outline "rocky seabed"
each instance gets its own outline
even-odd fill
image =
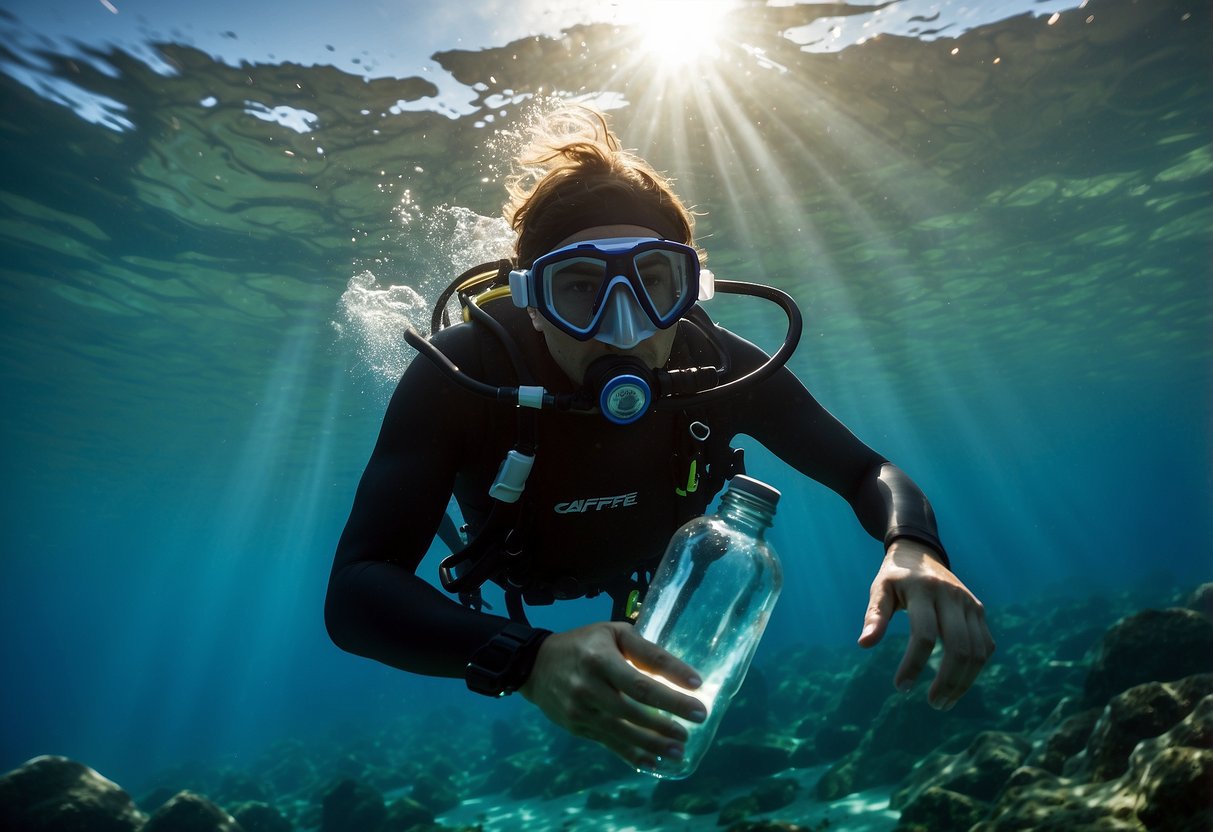
[[[855,652],[805,647],[785,651],[754,671],[729,713],[715,746],[695,776],[680,782],[621,777],[620,764],[596,746],[563,735],[540,718],[468,722],[467,715],[418,715],[370,736],[336,738],[328,744],[281,743],[246,770],[192,765],[162,774],[160,784],[138,800],[84,763],[57,756],[39,756],[0,778],[0,829],[27,832],[433,832],[441,830],[670,830],[722,828],[732,832],[835,829],[907,832],[1207,832],[1213,828],[1213,583],[1142,609],[1130,596],[1018,605],[989,614],[1000,650],[974,689],[946,714],[928,707],[923,683],[911,694],[886,694],[901,648],[891,642],[856,660]],[[854,798],[880,794],[875,807]]]

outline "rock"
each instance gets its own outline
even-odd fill
[[[633,788],[621,788],[616,795],[616,800],[619,806],[630,808],[637,808],[645,805],[647,799],[639,789]]]
[[[974,824],[968,832],[1145,832],[1145,827],[1134,815],[1131,807],[1122,800],[1112,803],[1105,794],[1091,795],[1040,769],[1033,769],[1021,775],[1018,771],[986,818]]]
[[[987,818],[974,826],[970,832],[1083,832],[1131,830],[1138,832],[1202,832],[1213,825],[1213,695],[1204,697],[1182,721],[1160,736],[1140,742],[1130,756],[1126,772],[1115,780],[1090,783],[1055,777],[1039,769],[1022,768],[1015,772]]]
[[[1064,776],[1086,780],[1109,780],[1120,776],[1126,771],[1130,754],[1141,740],[1159,736],[1174,726],[1190,713],[1200,699],[1213,693],[1213,674],[1203,674],[1172,683],[1151,682],[1134,687],[1112,698],[1101,714],[1083,751],[1070,760],[1063,769]]]
[[[538,797],[549,799],[598,786],[602,782],[614,779],[621,773],[620,763],[600,746],[567,734],[556,749],[549,742],[515,755],[503,763],[509,774],[494,770],[490,782],[494,785],[508,781],[508,794],[515,799]]]
[[[1199,832],[1213,828],[1213,752],[1207,749],[1169,748],[1161,751],[1152,761],[1138,785],[1145,802],[1138,812],[1139,818],[1152,830],[1167,830]]]
[[[904,652],[904,645],[891,638],[870,649],[864,661],[855,668],[843,687],[827,723],[837,725],[867,726],[880,713],[887,699],[898,695],[891,682]]]
[[[206,794],[210,795],[224,805],[233,805],[243,802],[267,802],[273,795],[263,782],[243,772],[229,770],[224,772],[217,788],[213,791],[207,790]]]
[[[149,793],[137,801],[138,805],[144,810],[149,813],[154,811],[159,808],[179,792],[181,790],[165,786],[157,786]]]
[[[771,812],[789,805],[794,802],[801,787],[796,780],[789,778],[772,778],[755,789],[751,794],[758,806],[758,811],[764,813]]]
[[[740,690],[729,706],[722,719],[717,736],[721,738],[752,731],[763,731],[768,728],[770,721],[769,691],[765,675],[759,667],[752,667],[748,672]]]
[[[1162,610],[1146,610],[1122,619],[1105,634],[1097,661],[1087,676],[1084,687],[1084,703],[1086,707],[1103,706],[1114,696],[1136,685],[1151,681],[1166,682],[1197,674],[1213,672],[1213,620],[1190,609],[1173,608]]]
[[[951,712],[934,711],[926,702],[925,685],[921,685],[914,692],[889,699],[857,748],[828,770],[817,783],[816,794],[821,800],[834,800],[850,793],[885,784],[895,783],[907,775],[921,758],[949,739],[962,739],[973,731],[973,720],[966,717],[971,713],[982,714],[984,709],[980,702],[979,689],[972,689]]]
[[[169,800],[154,813],[143,828],[142,832],[243,832],[239,823],[224,810],[203,796],[187,791],[182,791]]]
[[[585,806],[586,810],[597,811],[607,810],[614,807],[614,799],[611,795],[595,790],[591,790],[587,795]]]
[[[717,798],[727,784],[732,786],[732,782],[715,776],[705,775],[701,770],[690,777],[682,780],[660,780],[653,790],[650,800],[650,808],[659,811],[673,809],[677,801],[686,795],[696,795],[708,798]]]
[[[1200,586],[1190,594],[1185,605],[1186,607],[1202,614],[1209,618],[1213,619],[1213,582],[1205,583]]]
[[[1026,765],[1042,768],[1056,775],[1062,774],[1066,761],[1083,750],[1101,714],[1101,710],[1097,708],[1084,710],[1065,718],[1029,756],[1025,761]]]
[[[757,800],[750,794],[733,799],[722,807],[717,825],[722,826],[728,826],[745,820],[752,815],[757,814],[761,811]]]
[[[407,832],[413,828],[434,822],[434,814],[429,807],[410,797],[403,797],[396,800],[388,807],[386,818],[381,828],[385,832]]]
[[[25,832],[134,832],[144,825],[146,818],[138,809],[129,794],[91,768],[63,757],[43,756],[31,760],[0,778],[0,828]]]
[[[857,748],[863,737],[863,732],[857,725],[828,723],[819,729],[811,742],[802,744],[794,754],[794,765],[811,765],[816,762],[839,759]]]
[[[967,830],[987,814],[988,805],[969,796],[934,786],[924,790],[902,811],[897,832],[935,832],[939,830]]]
[[[450,777],[441,777],[429,774],[423,774],[414,781],[410,796],[436,815],[458,806],[461,799]]]
[[[670,807],[671,811],[695,815],[709,814],[718,811],[720,807],[718,798],[714,795],[695,793],[690,793],[677,796]]]
[[[733,785],[739,785],[748,780],[761,778],[790,768],[795,741],[779,734],[752,732],[747,734],[716,740],[704,758],[694,776],[721,776],[730,778]]]
[[[303,792],[315,785],[318,774],[309,749],[300,740],[293,739],[277,742],[262,755],[256,768],[260,776],[269,786],[272,792],[279,796]]]
[[[487,776],[472,791],[473,795],[480,796],[493,794],[509,790],[531,770],[524,754],[517,754],[497,761]]]
[[[1205,696],[1184,720],[1161,737],[1141,742],[1131,755],[1129,769],[1123,779],[1134,785],[1144,804],[1138,810],[1138,816],[1153,830],[1174,830],[1178,832],[1213,829],[1213,696]]]
[[[906,779],[890,800],[890,808],[907,808],[928,790],[936,790],[964,796],[984,805],[993,800],[1004,787],[1008,779],[1022,764],[1030,748],[1029,743],[1021,737],[1001,732],[983,732],[977,736],[963,752],[956,754],[936,753],[922,762]],[[950,797],[946,796],[933,798],[930,806],[945,804]]]
[[[234,806],[231,811],[231,815],[245,832],[292,832],[292,824],[275,808],[265,803],[253,801]]]
[[[616,778],[620,773],[618,761],[597,756],[593,759],[580,761],[572,765],[561,767],[554,778],[543,791],[543,796],[547,799],[578,792]]]
[[[353,780],[345,779],[336,784],[323,798],[320,832],[376,832],[387,817],[387,812],[381,795],[377,790]]]

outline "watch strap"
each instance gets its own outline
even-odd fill
[[[511,621],[472,655],[466,668],[465,677],[468,688],[474,692],[495,698],[511,694],[524,684],[529,677],[540,647],[551,631],[534,628]]]

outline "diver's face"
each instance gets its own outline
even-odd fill
[[[626,350],[596,340],[580,341],[563,332],[540,315],[537,309],[529,307],[528,312],[534,328],[543,335],[547,347],[555,362],[576,385],[584,384],[585,371],[594,360],[605,355],[617,354],[634,356],[643,360],[649,368],[663,368],[669,358],[677,328],[658,329],[655,334]],[[629,225],[609,225],[588,228],[574,234],[557,244],[553,249],[587,240],[627,237],[660,237],[657,233],[645,227]]]

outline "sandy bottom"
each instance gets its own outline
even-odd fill
[[[665,811],[655,812],[647,807],[589,810],[585,808],[587,792],[583,791],[551,800],[531,799],[513,802],[501,794],[469,800],[438,818],[442,823],[453,826],[481,824],[484,832],[673,832],[717,829],[718,813],[694,815]],[[808,769],[790,769],[777,776],[796,779],[803,786],[795,802],[778,810],[750,818],[780,820],[814,829],[828,819],[830,832],[890,832],[897,824],[899,813],[888,808],[891,789],[886,788],[857,793],[833,802],[823,802],[812,797],[814,787],[825,768],[817,767]],[[636,776],[603,783],[594,790],[611,794],[622,788],[636,789],[648,800],[656,781]],[[754,789],[752,784],[744,788],[726,789],[721,796],[721,805]]]

